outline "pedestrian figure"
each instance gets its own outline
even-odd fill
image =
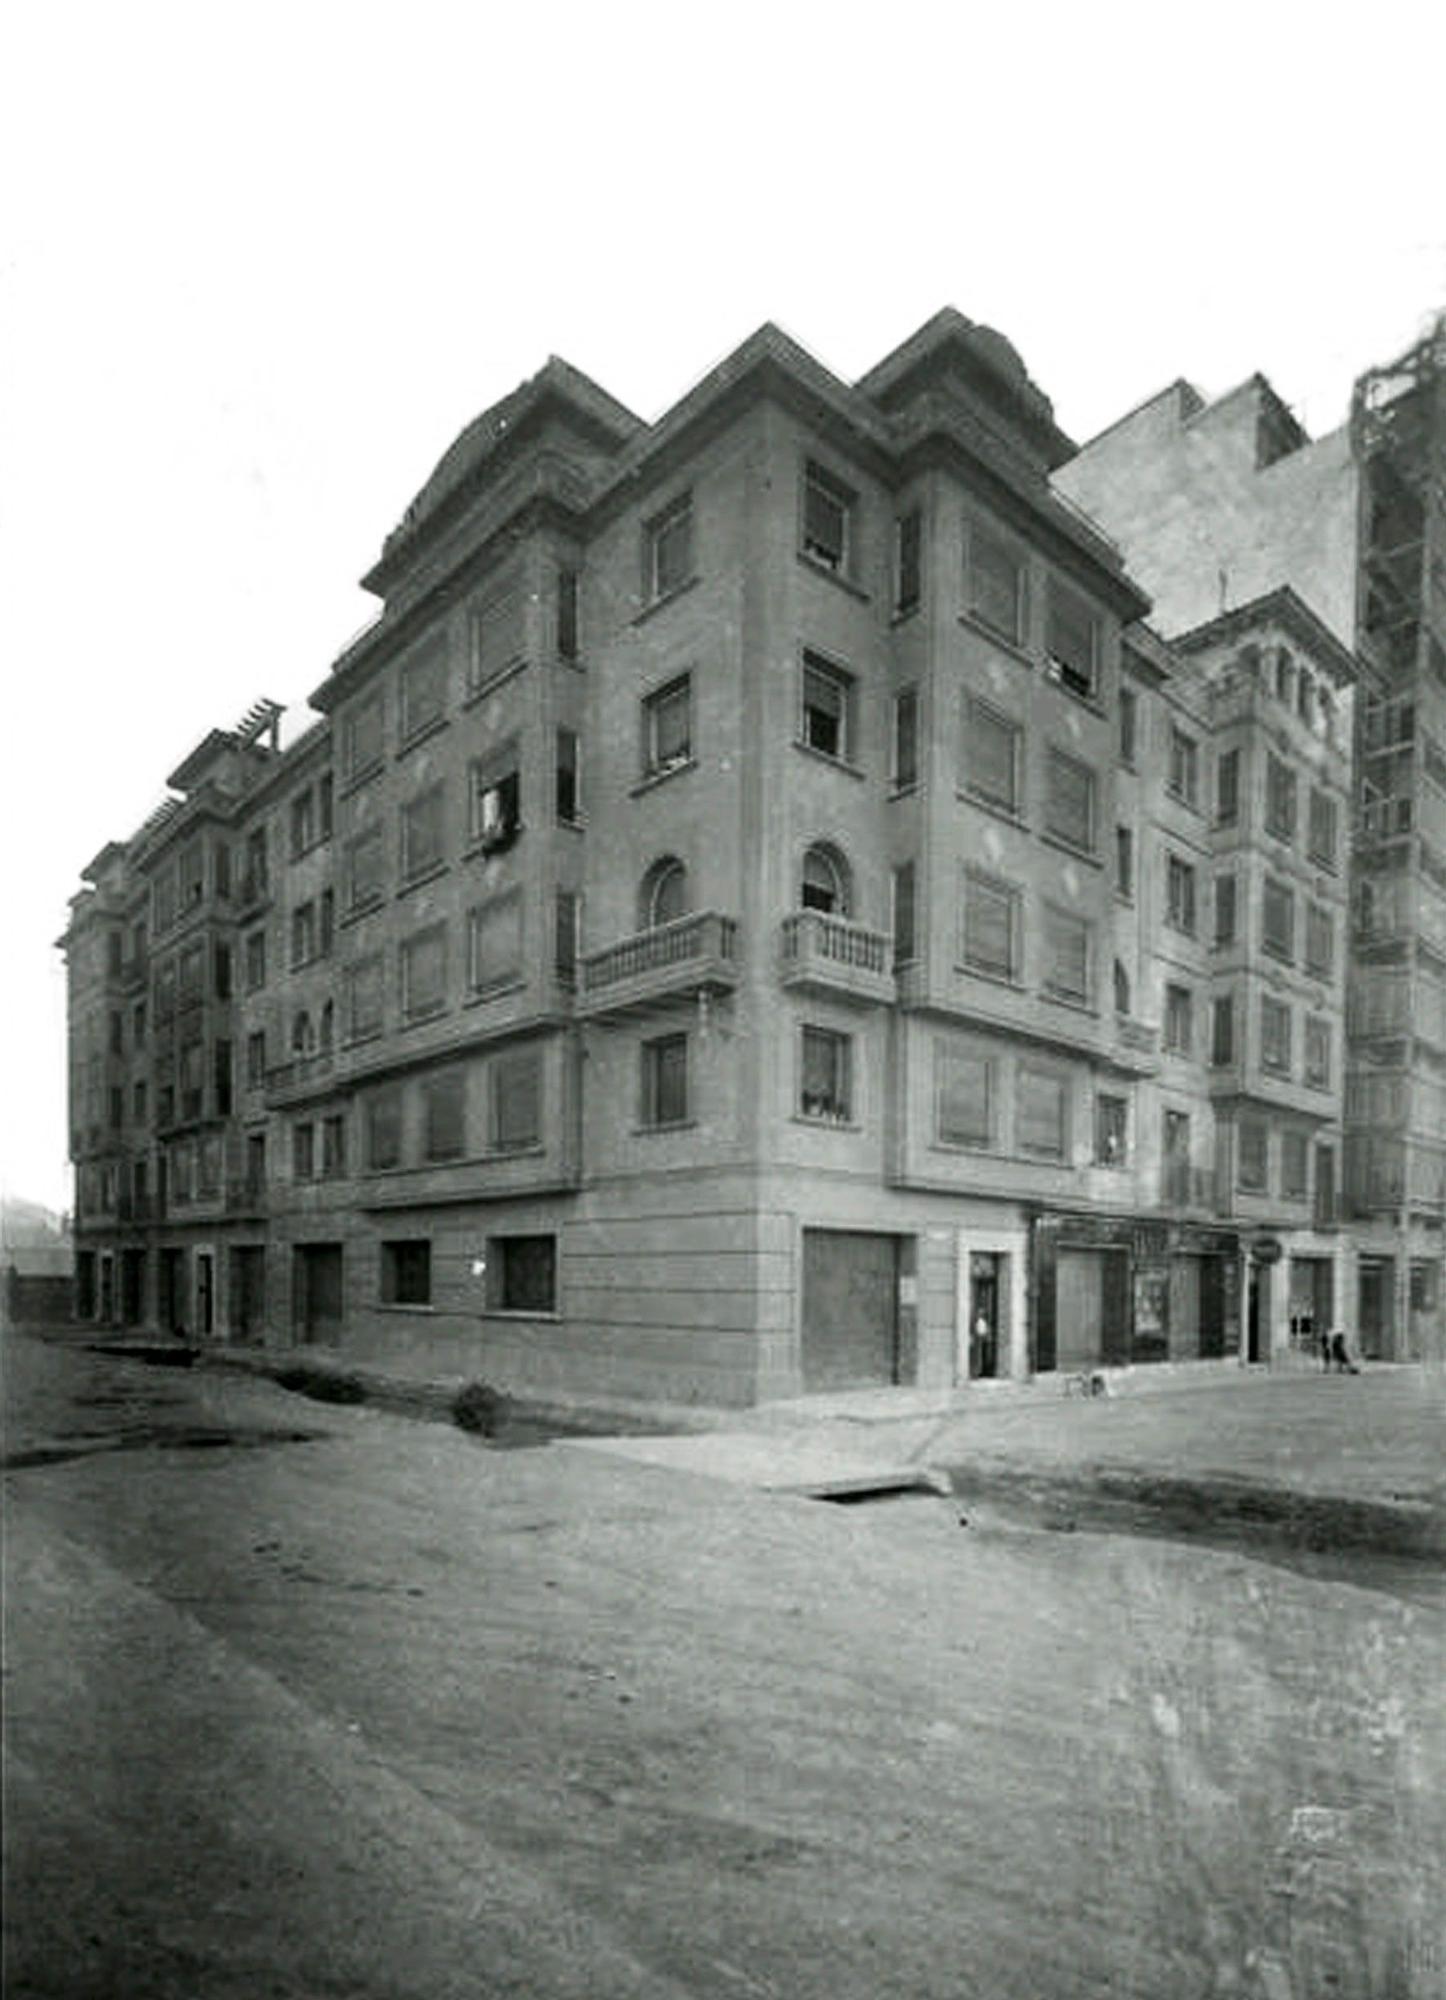
[[[1329,1330],[1323,1330],[1320,1337],[1321,1356],[1325,1372],[1330,1372],[1332,1365],[1332,1339]]]
[[[1339,1372],[1359,1373],[1359,1366],[1349,1357],[1344,1330],[1337,1329],[1330,1335],[1330,1354]]]

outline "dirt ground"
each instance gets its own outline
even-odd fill
[[[1439,1885],[1446,1853],[1446,1623],[1435,1578],[1309,1576],[1248,1551],[1130,1535],[970,1525],[942,1498],[837,1507],[569,1447],[500,1452],[443,1427],[311,1404],[254,1380],[162,1370],[6,1337],[6,1990],[11,2000],[476,1995],[1056,1998],[1092,1995],[1439,2000],[1446,1987]]]

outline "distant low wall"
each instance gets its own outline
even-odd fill
[[[10,1324],[37,1322],[51,1324],[69,1323],[73,1316],[73,1279],[70,1274],[23,1274],[13,1265],[5,1266],[0,1297],[3,1301],[5,1323]]]

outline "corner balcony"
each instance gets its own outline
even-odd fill
[[[897,995],[891,964],[891,940],[884,934],[819,910],[798,910],[784,919],[781,929],[780,980],[787,987],[813,991],[869,1004],[891,1003]]]
[[[581,960],[577,1012],[584,1017],[596,1019],[647,1010],[662,1002],[735,988],[738,977],[736,920],[713,912],[699,912],[630,936]]]

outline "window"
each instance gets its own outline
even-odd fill
[[[332,774],[328,772],[319,779],[317,789],[318,813],[318,840],[325,842],[332,837],[334,821],[334,786]]]
[[[967,790],[1012,814],[1018,814],[1021,807],[1022,779],[1022,731],[1016,723],[987,704],[972,697],[966,701],[964,717],[965,731],[963,762]]]
[[[468,985],[473,993],[484,993],[515,983],[522,976],[522,899],[519,892],[513,891],[470,910],[468,921]]]
[[[1016,645],[1024,639],[1026,572],[1023,560],[1010,544],[977,522],[969,528],[966,600],[969,613],[992,632]]]
[[[650,1129],[682,1124],[688,1119],[688,1047],[686,1034],[669,1034],[642,1043],[640,1073],[640,1125]]]
[[[350,968],[347,976],[348,1036],[354,1042],[381,1032],[384,1018],[383,962],[379,954],[359,962]]]
[[[656,602],[676,591],[691,579],[693,572],[693,517],[691,492],[679,496],[647,523],[644,529],[644,595],[647,602]]]
[[[1218,756],[1216,767],[1216,822],[1221,825],[1233,824],[1238,820],[1240,784],[1240,750],[1233,748]]]
[[[146,1004],[143,1000],[134,1004],[132,1011],[132,1038],[133,1048],[139,1051],[145,1043],[147,1030]]]
[[[346,719],[343,730],[346,774],[349,782],[356,783],[380,766],[383,749],[383,717],[380,696],[375,696],[360,706]]]
[[[124,1124],[124,1094],[122,1086],[112,1086],[109,1092],[108,1115],[108,1123],[111,1130],[120,1130]]]
[[[556,1309],[556,1239],[553,1235],[497,1237],[490,1239],[488,1261],[488,1304],[492,1310],[553,1313]]]
[[[294,1057],[307,1057],[313,1052],[314,1040],[310,1014],[306,1009],[302,1009],[294,1016],[291,1035],[291,1050]]]
[[[1276,692],[1278,699],[1289,706],[1293,701],[1294,667],[1291,655],[1282,648],[1277,654],[1276,667]]]
[[[1319,977],[1328,978],[1333,970],[1334,948],[1333,920],[1329,911],[1313,903],[1308,903],[1306,909],[1305,946],[1305,962],[1307,971]]]
[[[422,1084],[423,1154],[427,1161],[446,1161],[462,1157],[465,1150],[466,1076],[464,1070],[456,1069],[426,1079]]]
[[[1081,851],[1092,852],[1094,847],[1095,784],[1093,771],[1089,765],[1059,749],[1050,748],[1047,761],[1046,828],[1052,836]]]
[[[397,1086],[389,1086],[373,1092],[367,1099],[365,1108],[366,1124],[367,1165],[372,1170],[385,1170],[399,1166],[401,1155],[401,1095]]]
[[[290,854],[293,861],[305,854],[316,842],[315,796],[309,787],[292,800],[290,810]]]
[[[400,727],[403,746],[415,740],[443,719],[446,707],[447,653],[445,636],[437,633],[403,664],[400,674]]]
[[[1186,1205],[1190,1199],[1190,1120],[1188,1114],[1176,1110],[1165,1109],[1162,1123],[1162,1192],[1165,1200],[1173,1205]]]
[[[554,900],[554,972],[559,983],[567,987],[575,986],[579,941],[580,899],[573,891],[557,890]]]
[[[198,839],[188,844],[181,854],[179,865],[179,883],[180,905],[183,911],[193,907],[201,902],[204,896],[204,847]]]
[[[527,596],[520,578],[514,574],[493,585],[489,595],[471,608],[468,618],[467,688],[469,698],[483,694],[493,683],[525,663],[527,652]]]
[[[580,816],[579,761],[578,736],[572,729],[560,727],[556,730],[555,745],[555,810],[557,819],[564,823],[575,823]]]
[[[242,902],[254,901],[265,893],[268,885],[268,861],[266,828],[261,826],[248,833],[245,845],[245,865],[241,888]]]
[[[1091,997],[1092,926],[1085,918],[1057,906],[1046,905],[1043,938],[1045,954],[1044,984],[1047,991],[1057,997],[1079,1004],[1087,1004]]]
[[[557,572],[556,593],[556,641],[558,654],[564,659],[576,660],[579,650],[578,600],[578,574],[573,568],[562,568]]]
[[[322,1123],[322,1174],[324,1178],[340,1178],[346,1173],[345,1117],[341,1113],[326,1116]]]
[[[229,1039],[218,1039],[213,1046],[212,1074],[213,1078],[214,1109],[217,1116],[226,1117],[230,1115],[232,1107],[232,1045]]]
[[[896,967],[913,961],[916,948],[915,866],[911,860],[895,867],[892,876],[892,906],[893,954]]]
[[[1173,724],[1171,730],[1168,788],[1171,794],[1182,802],[1192,807],[1197,803],[1199,754],[1196,740]]]
[[[801,1070],[799,1107],[802,1117],[836,1123],[848,1123],[852,1116],[852,1042],[849,1036],[827,1029],[805,1026],[801,1032]]]
[[[984,1149],[995,1144],[996,1116],[996,1064],[991,1058],[941,1043],[935,1049],[936,1112],[935,1131],[940,1144]]]
[[[401,818],[401,871],[403,883],[411,883],[436,870],[442,864],[444,795],[441,785],[434,785],[403,806]]]
[[[423,1240],[382,1241],[381,1246],[381,1300],[387,1304],[421,1306],[430,1305],[432,1296],[431,1241]]]
[[[1131,1008],[1131,997],[1129,976],[1123,964],[1119,959],[1115,959],[1113,967],[1113,991],[1115,1012],[1120,1016],[1128,1018]]]
[[[1265,827],[1268,832],[1287,841],[1294,840],[1296,826],[1297,787],[1296,774],[1278,758],[1267,753]]]
[[[1313,787],[1309,799],[1308,848],[1310,857],[1321,865],[1334,870],[1336,863],[1338,816],[1336,801],[1328,794]]]
[[[1097,1164],[1110,1167],[1124,1166],[1127,1156],[1127,1099],[1115,1095],[1101,1094],[1095,1100],[1095,1159]]]
[[[1238,1131],[1238,1149],[1237,1178],[1239,1187],[1246,1191],[1264,1192],[1268,1184],[1268,1134],[1266,1126],[1260,1120],[1248,1119],[1241,1122]]]
[[[511,739],[499,746],[485,758],[474,761],[469,768],[469,840],[479,845],[484,854],[504,851],[511,846],[522,829],[520,795],[519,751],[516,739]]]
[[[297,907],[292,913],[291,926],[291,964],[293,968],[304,966],[316,956],[316,915],[314,903],[308,902]]]
[[[1260,1024],[1261,1032],[1261,1064],[1263,1068],[1282,1074],[1288,1073],[1291,1065],[1291,1011],[1289,1006],[1269,996],[1262,996]]]
[[[213,990],[216,998],[220,1000],[231,999],[232,979],[232,957],[230,945],[219,941],[214,945],[213,960]]]
[[[1281,1135],[1281,1195],[1286,1198],[1305,1199],[1309,1193],[1309,1148],[1306,1133],[1287,1128]]]
[[[922,513],[915,507],[895,522],[895,615],[904,616],[916,609],[921,601],[922,567]]]
[[[1131,767],[1135,764],[1136,753],[1138,713],[1137,708],[1137,696],[1133,688],[1121,687],[1119,695],[1118,726],[1118,753],[1120,762]]]
[[[122,1014],[113,1010],[108,1017],[109,1050],[111,1055],[118,1056],[123,1055],[123,1042],[124,1028]]]
[[[446,930],[444,924],[436,924],[408,939],[400,947],[402,1015],[405,1020],[413,1021],[430,1017],[442,1011],[446,1001]]]
[[[692,759],[691,728],[691,676],[685,674],[645,697],[642,704],[642,773],[646,779],[687,765]]]
[[[292,1152],[293,1178],[299,1181],[310,1180],[315,1173],[314,1126],[309,1121],[292,1126]]]
[[[324,1054],[330,1053],[333,1047],[335,1010],[333,1001],[329,998],[323,1004],[320,1017],[319,1040],[320,1051]]]
[[[842,761],[851,761],[853,756],[853,678],[814,653],[804,653],[802,703],[802,742],[821,754]]]
[[[318,901],[318,924],[317,947],[318,956],[326,958],[331,956],[334,944],[335,924],[333,892],[330,888],[323,890]]]
[[[917,689],[910,687],[900,691],[894,698],[893,711],[893,788],[898,791],[914,788],[918,780],[918,704]]]
[[[1191,1053],[1193,1040],[1193,998],[1189,989],[1175,984],[1168,984],[1165,991],[1164,1046],[1168,1052],[1187,1056]]]
[[[1304,1081],[1312,1087],[1326,1087],[1330,1084],[1331,1062],[1331,1031],[1329,1021],[1315,1016],[1307,1016],[1305,1023],[1304,1062]]]
[[[1007,980],[1016,980],[1020,975],[1021,896],[1016,888],[970,869],[965,875],[962,950],[964,964],[972,971]]]
[[[199,1004],[204,998],[204,950],[199,944],[188,949],[183,953],[179,963],[179,1001],[182,1008]]]
[[[810,847],[804,855],[800,891],[800,907],[847,918],[850,911],[850,879],[848,867],[842,855],[830,845],[821,843]]]
[[[374,827],[350,841],[347,852],[348,864],[348,902],[350,910],[355,913],[373,906],[382,899],[383,844],[381,828]]]
[[[1235,1013],[1233,995],[1215,997],[1212,1003],[1211,1063],[1218,1067],[1228,1067],[1234,1064],[1234,1029]]]
[[[1166,888],[1166,920],[1174,928],[1193,937],[1196,931],[1196,869],[1172,852],[1167,857]]]
[[[673,856],[665,856],[655,862],[644,877],[639,896],[639,930],[653,930],[679,920],[689,912],[689,897],[687,872],[682,862]]]
[[[1017,1081],[1016,1138],[1021,1152],[1054,1159],[1065,1159],[1069,1144],[1067,1087],[1064,1079],[1057,1074],[1021,1065]]]
[[[1132,900],[1134,892],[1134,837],[1132,828],[1119,824],[1116,829],[1115,872],[1115,890],[1123,899]]]
[[[1047,629],[1047,656],[1058,680],[1073,693],[1089,697],[1094,695],[1098,676],[1100,645],[1100,621],[1086,600],[1055,577],[1050,583]]]
[[[147,1102],[147,1085],[145,1079],[135,1081],[133,1088],[133,1119],[136,1124],[144,1124],[146,1118]]]
[[[810,460],[804,469],[802,547],[805,555],[834,573],[848,574],[854,566],[853,532],[856,495],[819,464]]]
[[[1262,947],[1267,953],[1289,962],[1294,956],[1294,895],[1292,890],[1278,880],[1267,878],[1264,885],[1262,905]]]
[[[494,1059],[490,1071],[490,1135],[492,1148],[497,1151],[514,1151],[536,1146],[540,1141],[541,1064],[537,1052],[522,1052]]]
[[[1215,877],[1214,888],[1214,908],[1215,912],[1214,943],[1216,949],[1225,948],[1235,942],[1237,922],[1237,879],[1233,873]]]

